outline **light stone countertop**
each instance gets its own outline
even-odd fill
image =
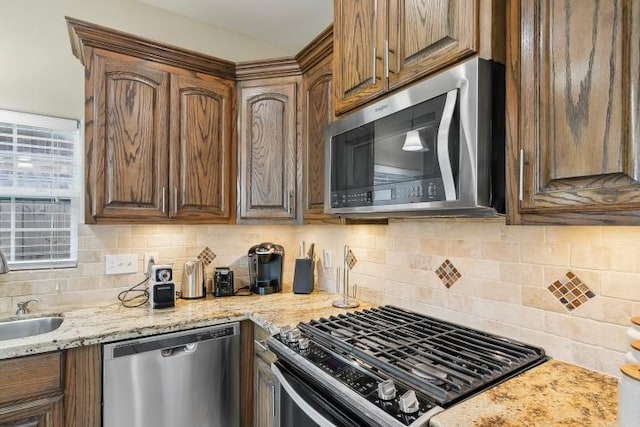
[[[332,307],[332,301],[339,299],[339,295],[322,292],[316,292],[307,295],[282,292],[276,294],[226,297],[191,300],[177,300],[175,308],[152,310],[147,305],[135,308],[125,308],[118,302],[103,306],[65,309],[60,311],[34,312],[28,317],[56,314],[62,314],[64,318],[62,325],[54,331],[36,336],[0,341],[0,359],[4,359],[88,345],[97,344],[235,321],[250,319],[271,333],[277,333],[281,327],[332,315],[353,311]],[[356,310],[371,307],[371,304],[362,303]]]
[[[437,415],[430,420],[430,427],[555,427],[617,426],[617,378],[609,376],[557,360],[550,360],[467,400]]]

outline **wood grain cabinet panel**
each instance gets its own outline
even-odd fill
[[[164,218],[166,214],[163,210],[163,189],[168,178],[167,150],[168,144],[168,119],[169,74],[156,68],[152,62],[127,57],[107,51],[96,51],[92,58],[92,73],[87,81],[86,94],[93,94],[90,98],[92,105],[91,117],[87,118],[87,126],[91,131],[86,140],[87,207],[89,218],[113,218],[142,216],[146,218]]]
[[[402,1],[389,1],[388,46],[389,63],[388,68],[389,88],[394,88],[415,80],[420,77],[443,68],[477,52],[479,48],[478,18],[479,14],[478,0],[430,0],[406,0]]]
[[[337,115],[350,111],[390,91],[404,86],[456,63],[465,58],[476,54],[503,62],[504,24],[504,0],[335,0],[334,5],[334,56],[333,65],[334,87],[333,103]]]
[[[240,115],[238,122],[240,131],[239,138],[239,194],[238,221],[255,219],[282,221],[295,221],[298,217],[298,160],[300,140],[298,128],[299,102],[300,98],[298,94],[300,77],[296,77],[246,81],[239,84]]]
[[[64,385],[63,368],[64,358],[62,352],[50,353],[4,360],[0,361],[0,376],[2,383],[0,390],[0,425],[6,426],[61,427],[65,426],[64,420],[63,401]]]
[[[90,48],[85,58],[92,58],[84,64],[88,69],[86,85],[87,103],[86,113],[86,219],[87,223],[130,222],[230,222],[232,198],[231,176],[235,171],[232,165],[234,129],[232,116],[235,110],[234,85],[232,81],[161,64],[105,50]]]
[[[334,5],[334,54],[333,73],[335,77],[334,84],[334,106],[337,113],[345,112],[383,93],[386,89],[382,59],[385,46],[386,28],[386,0],[335,0]]]
[[[508,170],[511,178],[507,182],[509,195],[508,222],[514,224],[542,223],[593,224],[611,223],[622,224],[640,224],[640,157],[638,125],[639,84],[640,2],[628,0],[602,2],[595,0],[529,0],[510,2],[507,89]]]
[[[305,222],[317,220],[336,220],[333,216],[324,213],[325,155],[325,128],[333,118],[332,91],[332,58],[328,56],[303,75],[303,106],[304,128],[303,135],[304,169],[303,177],[304,193],[304,200],[303,215]]]
[[[176,219],[198,217],[202,219],[228,218],[230,209],[229,200],[231,161],[231,135],[233,86],[230,82],[208,76],[199,76],[171,75],[172,111],[170,168],[172,172],[170,187],[173,193],[171,217]]]

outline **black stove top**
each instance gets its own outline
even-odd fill
[[[280,358],[301,365],[309,364],[321,370],[323,374],[338,380],[363,399],[381,409],[405,425],[410,425],[417,419],[436,408],[447,408],[455,403],[546,360],[544,349],[391,306],[384,306],[330,317],[299,324],[293,329],[286,328],[268,343]]]

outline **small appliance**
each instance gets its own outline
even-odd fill
[[[494,62],[476,58],[451,68],[345,116],[327,126],[325,150],[325,212],[350,217],[460,216],[494,216],[504,213],[504,161],[504,67]]]
[[[248,252],[248,258],[250,281],[250,292],[262,295],[280,292],[282,288],[283,269],[285,252],[283,246],[269,242],[263,242],[250,248]]]
[[[173,281],[173,270],[171,265],[154,265],[150,267],[149,284],[149,304],[153,309],[172,307],[175,305],[175,284]]]
[[[234,285],[233,272],[230,268],[226,267],[216,267],[214,274],[214,286],[213,292],[216,297],[230,296],[234,296]]]
[[[204,298],[206,294],[204,263],[200,260],[185,261],[183,270],[183,274],[181,286],[181,298],[186,299],[193,299]]]

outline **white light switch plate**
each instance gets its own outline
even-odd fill
[[[330,268],[332,267],[331,256],[331,252],[327,250],[323,250],[323,264],[324,268]]]
[[[138,258],[136,254],[125,254],[121,255],[105,255],[105,274],[109,275],[120,274],[136,273],[138,266]]]

